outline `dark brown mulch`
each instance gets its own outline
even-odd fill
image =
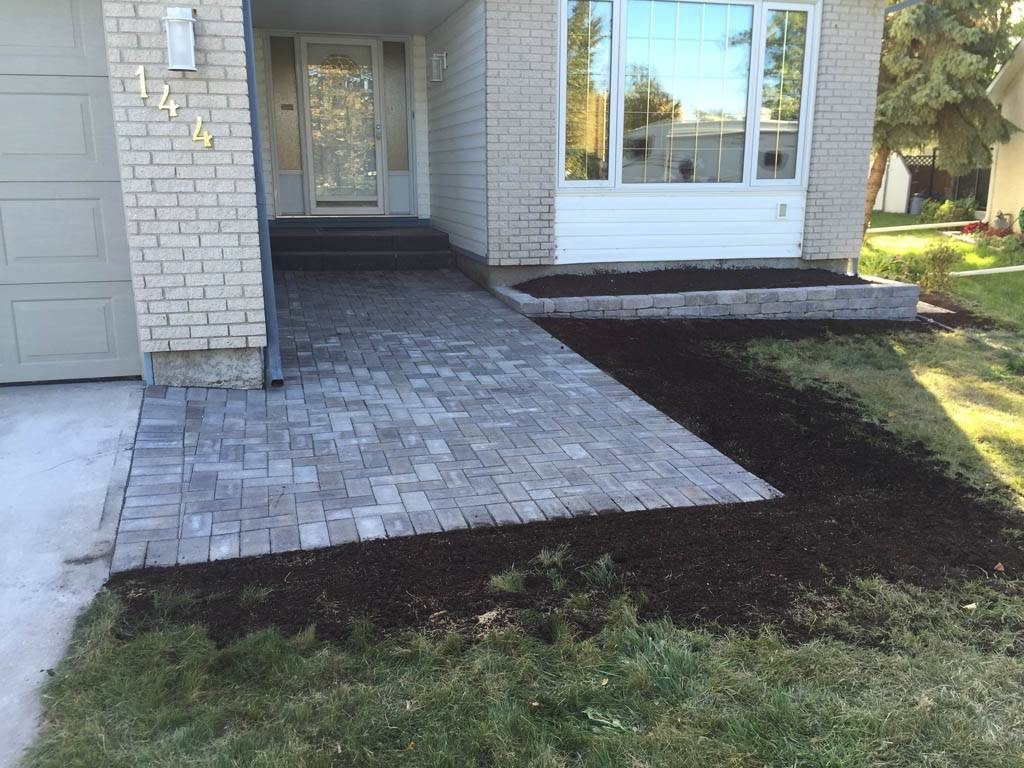
[[[947,294],[937,293],[925,293],[920,296],[920,301],[945,309],[950,310],[952,314],[923,312],[922,315],[946,326],[953,328],[973,328],[981,330],[990,330],[998,327],[998,323],[990,318],[978,315],[961,305],[952,297]]]
[[[543,580],[531,579],[525,594],[500,596],[487,591],[488,577],[513,565],[525,565],[542,548],[568,544],[576,567],[610,552],[628,590],[645,595],[643,616],[667,616],[686,624],[712,620],[737,627],[774,619],[784,624],[802,586],[825,591],[856,576],[875,574],[928,586],[953,578],[990,573],[998,561],[1014,576],[1024,563],[1022,552],[1003,535],[1009,517],[946,475],[922,445],[908,443],[863,420],[850,404],[818,391],[798,391],[768,371],[749,369],[732,353],[754,336],[794,338],[825,333],[891,332],[887,324],[747,322],[611,322],[547,320],[543,326],[644,397],[787,494],[783,499],[763,503],[604,516],[510,528],[479,530],[345,546],[326,550],[116,575],[108,584],[126,601],[126,632],[164,616],[205,624],[220,643],[257,628],[275,625],[290,633],[315,623],[319,637],[346,638],[354,619],[368,616],[382,629],[446,625],[475,626],[477,616],[504,606],[543,611],[562,604],[564,593],[552,593]],[[179,608],[154,606],[153,589],[174,588],[197,598]],[[272,588],[271,597],[253,606],[240,599],[247,584]],[[584,583],[575,569],[570,574],[574,588]],[[585,617],[576,624],[587,632]]]
[[[760,289],[868,284],[860,278],[839,274],[820,269],[772,269],[768,268],[718,269],[679,268],[627,273],[600,272],[586,275],[570,274],[541,277],[516,285],[516,289],[538,298],[555,298],[585,296],[656,294],[717,290]]]

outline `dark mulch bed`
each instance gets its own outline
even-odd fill
[[[719,290],[760,289],[868,284],[861,278],[838,274],[820,269],[773,269],[769,268],[723,269],[680,268],[628,273],[601,272],[584,275],[555,275],[538,278],[516,285],[516,289],[538,298],[556,298],[586,296],[659,294]]]
[[[940,293],[928,293],[920,295],[920,300],[928,304],[948,310],[953,314],[922,312],[924,316],[951,328],[973,328],[981,330],[990,330],[998,327],[998,323],[990,318],[978,315],[961,305],[949,295]]]
[[[903,442],[862,419],[850,404],[818,391],[798,391],[768,371],[748,369],[731,351],[755,336],[795,338],[826,333],[891,332],[895,327],[887,324],[748,322],[694,323],[546,320],[546,328],[647,399],[787,494],[784,499],[753,504],[604,516],[502,529],[487,529],[346,546],[325,550],[117,575],[108,583],[127,603],[126,632],[165,617],[204,623],[217,641],[224,642],[255,628],[275,625],[290,633],[315,623],[320,637],[345,638],[354,619],[368,616],[382,629],[430,626],[474,626],[478,616],[501,606],[541,611],[562,605],[565,593],[553,593],[540,578],[531,580],[526,594],[497,596],[487,590],[488,577],[514,564],[524,565],[542,548],[568,544],[577,567],[610,552],[628,590],[644,595],[643,616],[669,616],[681,623],[713,621],[737,627],[774,619],[785,626],[794,599],[804,586],[825,591],[856,576],[874,574],[930,586],[961,576],[978,577],[1002,561],[1011,575],[1024,563],[1021,552],[1002,535],[1009,518],[948,476],[922,446]],[[197,597],[175,609],[166,599],[154,606],[153,591],[167,586]],[[272,588],[270,598],[252,606],[240,598],[247,584]],[[588,632],[585,616],[576,625]],[[572,586],[584,583],[574,572]]]

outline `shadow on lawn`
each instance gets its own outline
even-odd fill
[[[346,638],[359,618],[369,616],[379,628],[476,626],[478,617],[498,607],[538,612],[563,608],[567,594],[584,585],[578,568],[609,553],[624,589],[640,597],[642,616],[670,616],[679,623],[714,621],[735,627],[777,621],[796,637],[805,631],[791,621],[793,606],[807,588],[823,593],[858,577],[875,575],[924,587],[940,586],[945,580],[983,577],[1000,561],[1011,576],[1024,562],[1008,531],[1014,524],[1008,513],[950,476],[921,445],[911,444],[864,420],[853,405],[815,388],[796,389],[773,372],[748,368],[740,353],[750,338],[892,331],[892,325],[839,323],[733,323],[544,321],[545,328],[643,397],[786,494],[784,499],[751,504],[611,515],[509,528],[475,530],[345,546],[325,550],[118,575],[108,584],[126,602],[125,623],[130,631],[167,618],[205,624],[216,641],[225,642],[256,628],[272,625],[293,633],[315,623],[319,637]],[[543,579],[528,580],[524,592],[497,595],[487,587],[491,576],[559,545],[567,545],[574,574],[560,592]],[[267,591],[264,600],[242,599],[255,588]],[[177,606],[160,595],[187,595]],[[576,626],[589,630],[585,617]]]

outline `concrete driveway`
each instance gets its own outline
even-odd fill
[[[39,687],[64,653],[76,616],[85,608],[107,577],[124,481],[129,466],[131,445],[141,402],[141,382],[102,382],[0,388],[0,635],[0,767],[13,766],[38,730],[40,712]]]

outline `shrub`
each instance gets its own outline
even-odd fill
[[[935,245],[920,253],[910,253],[894,257],[877,265],[876,271],[880,276],[900,281],[916,283],[926,292],[937,292],[947,289],[950,281],[949,271],[960,259],[960,252],[951,245],[943,243]]]
[[[958,200],[948,200],[941,202],[933,200],[926,200],[923,205],[921,219],[924,223],[936,223],[962,221],[975,218],[975,202],[973,197],[966,197]]]
[[[949,274],[953,267],[960,259],[960,252],[952,246],[947,244],[938,244],[924,252],[923,257],[925,264],[925,272],[920,284],[923,290],[927,292],[935,292],[947,289],[951,279]]]
[[[968,235],[983,234],[987,232],[988,226],[984,221],[973,221],[962,228],[962,233]]]

